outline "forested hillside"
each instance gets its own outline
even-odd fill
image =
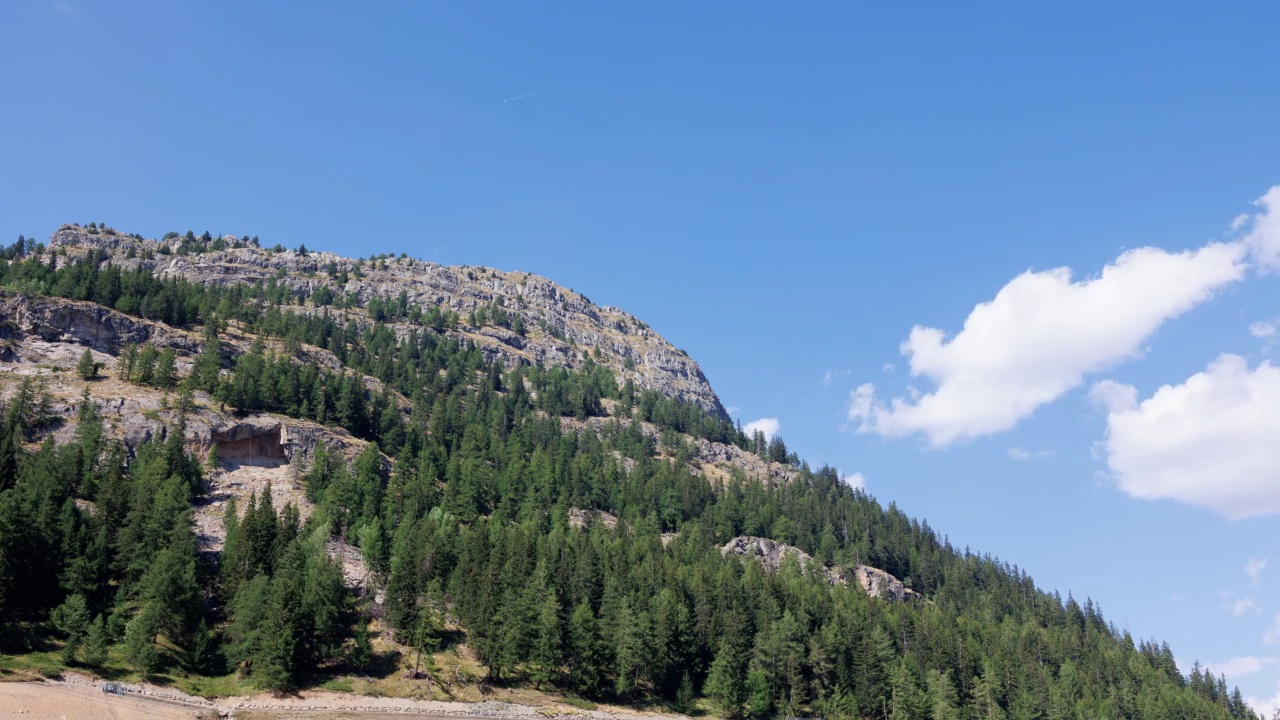
[[[8,296],[58,297],[100,306],[199,338],[190,348],[127,343],[84,353],[74,366],[41,368],[22,361],[29,338],[12,318],[3,318],[3,417],[0,434],[0,649],[14,657],[53,645],[66,663],[93,669],[120,661],[143,673],[246,679],[258,687],[283,691],[370,670],[373,636],[384,630],[400,644],[402,667],[442,684],[433,652],[466,644],[493,682],[598,700],[753,718],[798,715],[878,719],[1255,718],[1238,691],[1197,669],[1183,677],[1168,646],[1117,630],[1093,603],[1043,592],[1023,570],[955,546],[932,527],[845,485],[832,468],[809,468],[779,441],[747,436],[728,419],[696,403],[623,381],[586,346],[576,368],[510,363],[447,331],[494,320],[406,302],[354,303],[339,315],[324,298],[280,280],[215,285],[163,277],[100,249],[84,252],[20,242],[4,251],[0,282]],[[190,517],[207,502],[219,450],[193,446],[184,423],[196,411],[242,416],[269,414],[340,428],[366,444],[350,456],[323,442],[288,459],[303,493],[297,503],[277,507],[268,491],[225,506],[222,550],[203,550]],[[920,596],[898,603],[832,582],[815,566],[785,560],[775,571],[720,549],[743,535],[770,538],[803,550],[824,567],[874,566],[902,580]],[[164,432],[131,447],[103,421],[95,384],[103,377],[167,393]],[[357,548],[373,579],[368,589],[353,588],[327,547],[333,538]],[[84,393],[61,414],[42,384],[55,374],[80,378]],[[720,448],[731,469],[721,473],[708,461],[704,446]],[[243,352],[228,350],[231,332],[255,338]]]

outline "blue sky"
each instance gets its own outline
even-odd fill
[[[380,3],[351,13],[348,4],[172,3],[19,0],[1,6],[0,232],[45,237],[64,221],[103,221],[128,232],[215,231],[356,255],[401,251],[430,260],[533,271],[639,315],[698,360],[724,401],[744,422],[770,417],[803,458],[864,476],[867,489],[965,544],[1025,567],[1042,586],[1091,597],[1134,636],[1167,639],[1181,660],[1213,663],[1261,704],[1280,702],[1280,553],[1274,528],[1280,489],[1274,374],[1280,289],[1273,269],[1280,209],[1254,203],[1280,181],[1280,95],[1274,91],[1280,6],[1271,3],[1068,6],[916,4],[907,9],[818,3],[796,13],[776,4],[559,3],[553,11],[515,4]]]

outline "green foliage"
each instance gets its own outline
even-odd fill
[[[110,640],[103,617],[100,613],[88,627],[87,636],[83,649],[83,659],[86,664],[92,666],[101,666],[107,659]]]
[[[85,380],[90,380],[96,378],[98,371],[98,364],[94,361],[91,350],[86,347],[78,362],[76,368],[77,375]]]

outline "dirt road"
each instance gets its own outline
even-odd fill
[[[160,701],[146,700],[135,697],[121,697],[104,693],[96,687],[58,682],[0,682],[0,718],[13,718],[23,720],[76,720],[85,719],[134,720],[189,720],[209,716],[207,710],[185,707]]]
[[[264,695],[224,698],[214,701],[186,695],[172,689],[146,684],[124,684],[126,695],[118,696],[102,692],[102,680],[68,671],[59,681],[0,682],[0,719],[51,720],[107,719],[112,720],[179,720],[225,718],[244,720],[404,720],[408,717],[453,720],[685,720],[681,717],[647,713],[588,711],[563,709],[559,715],[547,709],[499,702],[471,703],[424,701],[401,698],[376,697],[320,691],[310,691],[287,697]]]

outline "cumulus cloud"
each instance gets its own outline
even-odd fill
[[[864,476],[861,472],[855,472],[851,474],[845,474],[841,473],[841,480],[856,490],[865,490],[866,486],[866,480]]]
[[[1244,572],[1255,581],[1259,580],[1262,573],[1265,569],[1269,560],[1270,555],[1260,555],[1254,557],[1247,561],[1244,567]]]
[[[1258,321],[1251,324],[1249,328],[1251,334],[1255,337],[1261,339],[1267,339],[1275,337],[1277,333],[1277,322],[1272,320]]]
[[[1205,667],[1212,671],[1213,676],[1220,674],[1230,678],[1234,678],[1258,672],[1267,666],[1272,666],[1280,663],[1278,659],[1274,657],[1243,656],[1216,663],[1206,663]]]
[[[771,440],[780,430],[780,423],[777,418],[765,417],[747,423],[743,428],[744,433],[749,437],[754,435],[756,431],[762,432],[767,440]]]
[[[1120,489],[1134,497],[1146,499],[1165,498],[1212,509],[1232,519],[1280,512],[1280,483],[1276,482],[1280,456],[1280,368],[1264,362],[1252,371],[1241,356],[1223,354],[1202,372],[1195,374],[1179,385],[1165,385],[1139,404],[1135,393],[1113,387],[1092,393],[1108,400],[1106,439],[1099,444],[1111,474]]]
[[[1260,272],[1274,272],[1280,269],[1280,184],[1271,189],[1254,203],[1261,209],[1253,214],[1237,218],[1237,223],[1233,223],[1235,230],[1248,229],[1242,240],[1249,248],[1251,254]]]
[[[1011,459],[1019,461],[1027,461],[1041,459],[1050,459],[1055,457],[1055,452],[1047,450],[1030,450],[1015,446],[1006,449],[1006,455]]]
[[[1137,406],[1137,389],[1132,386],[1108,379],[1096,383],[1089,393],[1090,399],[1111,411],[1119,412],[1131,410]]]
[[[1210,244],[1198,250],[1174,253],[1150,247],[1126,251],[1094,278],[1073,280],[1070,268],[1026,272],[1006,284],[991,301],[975,306],[960,332],[951,338],[938,328],[916,326],[900,349],[909,362],[911,375],[933,381],[934,391],[880,402],[872,384],[864,384],[852,392],[846,412],[859,431],[897,438],[922,432],[934,447],[1009,430],[1040,407],[1083,383],[1084,377],[1141,354],[1143,343],[1165,322],[1209,299],[1215,291],[1242,278],[1247,266],[1245,246],[1239,242]]]

